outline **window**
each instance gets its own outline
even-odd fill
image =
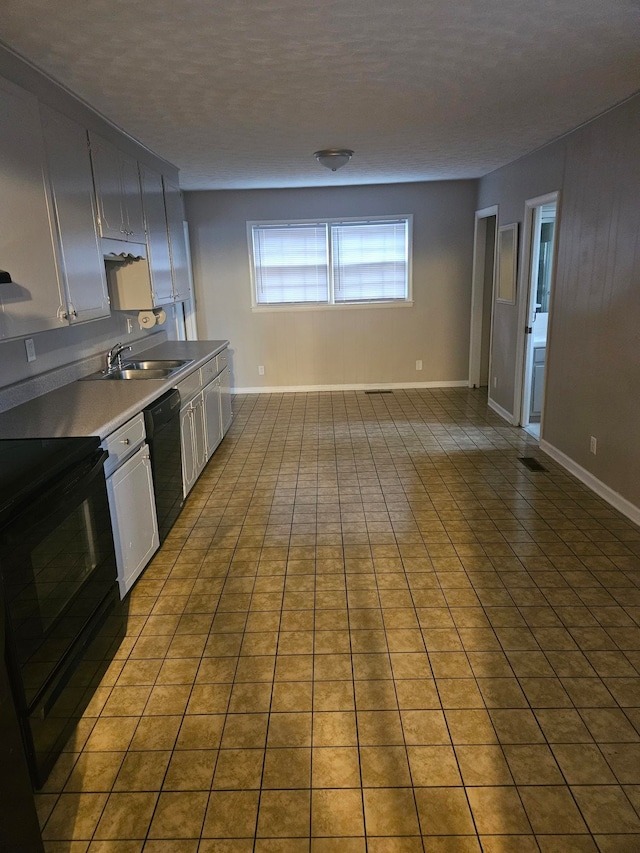
[[[406,218],[359,220],[332,220],[321,222],[264,223],[248,223],[252,271],[253,305],[258,306],[343,305],[348,304],[410,302],[410,235],[411,217]]]

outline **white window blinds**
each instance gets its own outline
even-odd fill
[[[398,221],[357,223],[335,223],[331,228],[334,292],[335,302],[346,302],[384,300],[403,300],[407,298],[407,268],[408,264],[407,241],[407,221]]]
[[[255,305],[299,304],[339,304],[409,300],[410,235],[410,217],[392,219],[335,221],[282,224],[250,223],[253,269]]]
[[[309,225],[263,226],[253,228],[254,267],[256,294],[258,304],[328,302],[328,256],[326,223]]]

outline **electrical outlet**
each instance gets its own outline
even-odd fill
[[[596,455],[597,451],[597,440],[595,436],[591,436],[590,439],[590,452],[594,455]]]
[[[421,371],[423,368],[423,364],[422,360],[416,360],[416,371]]]
[[[36,360],[36,355],[34,343],[33,339],[29,338],[30,339],[25,339],[25,346],[27,358],[27,362],[32,362]]]
[[[265,371],[264,367],[263,365],[259,365],[258,368],[258,374],[262,376],[264,375]]]

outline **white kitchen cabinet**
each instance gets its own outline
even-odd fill
[[[59,312],[62,301],[52,223],[52,208],[47,176],[43,136],[37,99],[29,93],[0,77],[0,269],[9,274],[12,282],[0,283],[0,338],[6,339],[29,335],[60,326]]]
[[[60,306],[60,318],[71,324],[110,316],[110,308],[103,256],[96,229],[95,202],[91,165],[85,129],[67,117],[42,104],[40,108],[58,241],[61,277],[64,288],[65,304]]]
[[[230,385],[230,375],[228,366],[221,371],[219,378],[220,384],[221,427],[222,437],[228,430],[232,421],[232,411]]]
[[[113,146],[97,134],[90,132],[89,137],[98,215],[98,229],[101,237],[140,243],[144,243],[146,238],[145,232],[138,164],[136,160]]]
[[[110,508],[121,599],[125,596],[147,564],[159,546],[159,539],[149,449],[145,442],[139,450],[118,468],[107,479],[107,489]]]
[[[182,408],[180,417],[183,467],[183,489],[185,498],[200,474],[206,462],[206,449],[203,394],[200,392]]]
[[[205,429],[206,447],[206,453],[207,459],[210,458],[222,439],[223,435],[222,431],[221,408],[220,385],[220,378],[218,377],[203,388]]]
[[[184,211],[182,197],[179,187],[164,176],[164,193],[167,223],[169,239],[173,285],[173,298],[175,302],[185,301],[191,298],[191,285],[189,275],[186,243],[184,229]]]
[[[143,208],[146,226],[148,257],[151,276],[150,287],[145,299],[138,299],[142,303],[131,307],[135,309],[147,309],[173,302],[173,283],[164,198],[163,179],[160,173],[140,163],[140,176],[143,198]]]

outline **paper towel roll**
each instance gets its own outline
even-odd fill
[[[140,311],[138,317],[139,324],[141,328],[150,328],[154,326],[157,322],[157,318],[154,312],[150,310],[146,311]]]
[[[161,308],[153,309],[154,316],[155,314],[157,324],[161,325],[165,323],[167,316],[165,310]]]

